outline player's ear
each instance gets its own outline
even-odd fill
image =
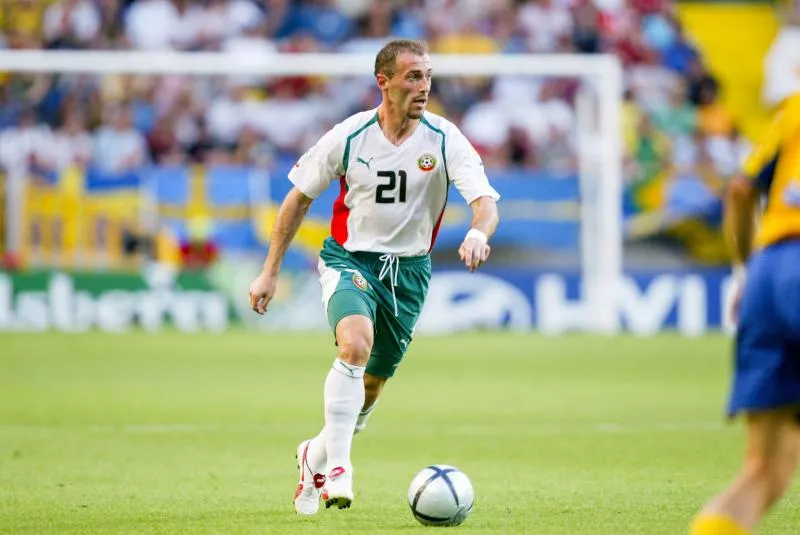
[[[384,89],[389,79],[386,75],[382,73],[377,73],[376,78],[378,86],[381,90]]]

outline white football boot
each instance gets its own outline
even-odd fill
[[[352,485],[352,473],[340,466],[332,469],[325,480],[325,487],[322,493],[322,497],[326,504],[326,509],[334,506],[340,509],[345,509],[350,507],[354,499],[354,495]]]
[[[308,447],[311,440],[307,440],[298,445],[296,457],[297,463],[300,474],[300,478],[295,495],[294,500],[295,509],[298,514],[311,515],[318,513],[321,492],[326,480],[325,475],[320,473],[314,473],[308,463],[307,459]]]

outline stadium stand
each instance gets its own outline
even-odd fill
[[[6,0],[0,7],[0,48],[115,49],[257,52],[375,52],[391,37],[425,38],[439,53],[615,53],[624,62],[627,88],[624,109],[626,234],[630,240],[676,237],[694,261],[721,262],[724,258],[717,231],[720,216],[719,191],[750,146],[721,95],[722,86],[683,27],[674,3],[663,0],[418,0],[406,2],[351,0],[203,0]],[[369,80],[250,77],[196,80],[173,76],[66,76],[0,74],[0,166],[8,176],[23,176],[30,182],[25,257],[29,262],[55,262],[51,249],[75,248],[78,240],[87,240],[118,260],[124,235],[162,231],[137,227],[134,210],[153,203],[175,243],[209,232],[223,250],[252,249],[265,242],[274,205],[286,189],[281,178],[301,151],[338,120],[377,101],[375,90]],[[455,120],[475,145],[507,203],[505,222],[498,240],[551,251],[575,247],[578,237],[574,102],[575,80],[498,78],[491,80],[442,80],[436,83],[430,109]],[[311,251],[324,233],[328,204],[322,201],[300,241]],[[448,215],[440,240],[458,239],[468,216],[456,207]],[[85,214],[73,226],[58,224],[64,213]],[[274,177],[262,191],[254,192],[253,177]],[[215,220],[213,232],[198,221]],[[125,213],[110,211],[109,206],[127,206]],[[151,202],[142,199],[143,190],[152,194]]]

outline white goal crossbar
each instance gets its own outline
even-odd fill
[[[580,323],[588,330],[609,333],[618,332],[617,287],[622,275],[622,143],[621,136],[622,68],[618,59],[610,55],[530,55],[449,55],[431,54],[435,77],[492,76],[553,76],[572,77],[591,80],[597,96],[598,109],[596,140],[599,146],[589,148],[599,169],[592,166],[593,186],[581,190],[582,202],[594,202],[591,220],[581,220],[587,232],[582,232],[582,248],[583,301],[585,305]],[[372,74],[375,56],[360,54],[293,54],[239,55],[209,52],[58,51],[24,50],[0,50],[0,72],[45,73],[65,73],[222,76],[247,75],[280,76],[294,75],[367,76]]]

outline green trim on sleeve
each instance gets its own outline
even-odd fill
[[[366,123],[359,128],[354,132],[347,137],[346,142],[342,163],[344,172],[346,174],[348,167],[350,148],[351,141],[369,126],[377,122],[378,116],[376,111],[374,116]]]

